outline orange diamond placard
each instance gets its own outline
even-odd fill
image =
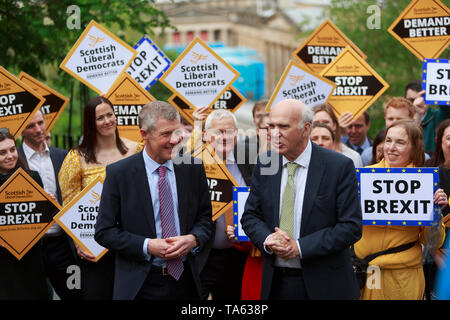
[[[0,188],[0,243],[19,260],[32,248],[54,223],[53,218],[61,208],[59,204],[55,201],[20,167]]]
[[[187,103],[193,109],[213,104],[240,75],[237,71],[216,53],[203,41],[197,36],[187,47],[160,79],[163,84]]]
[[[343,51],[346,46],[350,46],[354,50],[364,59],[366,59],[366,55],[333,23],[328,19],[325,20],[302,44],[293,54],[293,57],[306,65],[310,71],[318,74],[337,56]]]
[[[103,94],[108,91],[120,74],[127,69],[137,55],[137,51],[112,33],[93,20],[91,20],[70,51],[61,63],[59,67],[98,93]]]
[[[271,108],[279,102],[285,99],[294,99],[299,100],[312,107],[325,103],[333,91],[336,86],[333,82],[325,78],[312,74],[304,67],[296,62],[290,61],[284,71],[283,74],[266,106],[266,110],[270,112]]]
[[[228,110],[234,113],[241,107],[246,100],[239,91],[235,88],[231,86],[220,96],[218,100],[211,104],[209,109],[206,110],[207,115],[208,114],[215,110],[224,109]],[[193,114],[194,110],[182,99],[175,94],[173,94],[168,100],[191,125],[194,125],[194,119]]]
[[[138,122],[138,115],[143,106],[147,103],[156,100],[152,95],[138,84],[128,73],[124,72],[111,87],[105,97],[110,100],[113,106],[116,117],[116,121],[119,132],[121,136],[134,141],[139,142],[142,140],[139,129]]]
[[[64,96],[28,74],[22,71],[17,78],[31,87],[31,88],[46,100],[40,108],[41,111],[44,116],[46,125],[46,133],[49,133],[62,112],[69,101],[69,99]]]
[[[442,52],[446,49],[450,42],[450,11],[448,7],[439,0],[413,0],[387,30],[392,35],[417,57],[421,60],[438,58]]]
[[[192,153],[193,157],[202,159],[204,165],[211,198],[212,210],[212,220],[214,221],[233,206],[233,186],[239,186],[223,162],[215,153],[213,148],[208,143]]]
[[[95,261],[98,261],[108,250],[97,243],[94,238],[95,233],[95,229],[99,208],[104,179],[99,176],[87,186],[73,199],[53,218],[69,236],[80,246],[95,257]]]
[[[379,98],[389,87],[389,86],[376,71],[353,50],[347,46],[336,59],[335,59],[322,71],[321,76],[335,82],[336,87],[332,95],[328,98],[328,102],[338,116],[345,112],[351,112],[355,120]]]
[[[0,65],[0,127],[7,127],[16,140],[17,139],[33,116],[36,111],[44,104],[45,99],[25,83],[19,80]]]

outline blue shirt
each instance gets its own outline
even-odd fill
[[[144,161],[151,197],[157,238],[162,238],[162,231],[161,224],[159,196],[158,183],[159,179],[158,168],[162,165],[154,161],[147,153],[145,148],[143,154]],[[169,168],[166,172],[166,179],[168,182],[171,190],[174,207],[175,222],[177,233],[177,235],[180,235],[180,229],[178,211],[178,203],[176,179],[172,160],[167,160],[162,166]],[[145,239],[143,246],[143,253],[147,260],[151,260],[151,256],[147,251],[148,243],[150,239]],[[161,266],[165,266],[165,259],[154,257],[152,264],[154,265]]]
[[[349,141],[348,142],[348,146],[349,146],[356,151],[358,151],[358,148],[361,148],[363,151],[368,148],[371,147],[371,144],[368,138],[366,136],[366,138],[362,145],[361,146],[357,146],[353,144]]]

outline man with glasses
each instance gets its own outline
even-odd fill
[[[232,225],[232,209],[219,217],[215,222],[215,232],[209,244],[200,255],[200,265],[204,265],[201,275],[203,294],[203,299],[206,299],[210,293],[213,300],[240,300],[241,296],[242,277],[247,253],[240,251],[234,247],[232,241],[229,240],[226,233],[226,225]],[[251,144],[247,141],[244,143],[237,143],[237,138],[238,130],[236,116],[228,110],[215,110],[209,114],[205,122],[204,141],[209,142],[215,151],[217,156],[225,162],[227,168],[239,186],[250,186],[253,167],[256,160],[256,145]]]
[[[46,142],[46,128],[44,116],[40,110],[38,110],[22,132],[23,143],[18,149],[18,153],[27,163],[30,169],[38,172],[42,179],[45,190],[54,197],[62,205],[61,192],[58,181],[58,174],[67,152],[68,151],[48,146]],[[67,268],[72,265],[76,265],[76,260],[70,239],[59,226],[56,222],[47,232],[42,241],[44,249],[44,263],[47,275],[53,287],[58,295],[61,299],[80,299],[80,291],[76,289],[70,290],[67,286]]]

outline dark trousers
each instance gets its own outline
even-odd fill
[[[58,236],[47,236],[42,239],[43,258],[46,275],[58,296],[63,300],[81,300],[81,290],[73,289],[68,288],[67,281],[71,274],[67,272],[69,266],[74,265],[78,265],[77,260],[71,247],[68,236],[65,233]]]
[[[185,262],[184,265],[184,270],[178,281],[171,276],[165,273],[163,273],[161,268],[152,266],[146,279],[142,287],[135,298],[137,300],[198,300],[199,297],[189,264]]]
[[[435,299],[434,296],[434,286],[436,274],[438,270],[438,269],[435,263],[425,263],[424,265],[423,263],[423,267],[425,282],[425,291],[424,295],[426,300],[431,300]]]
[[[270,300],[309,300],[305,286],[303,274],[301,270],[294,270],[285,268],[281,268],[275,267],[274,277],[273,275],[270,297]]]
[[[231,247],[226,249],[211,249],[206,263],[200,275],[202,286],[202,299],[207,299],[210,293],[213,300],[241,300],[241,295],[242,281],[247,253]]]
[[[114,277],[115,256],[110,250],[96,262],[90,262],[85,260],[81,260],[81,267],[83,300],[112,300],[113,295]]]

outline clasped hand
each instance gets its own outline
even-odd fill
[[[149,254],[168,260],[182,257],[188,254],[196,245],[196,239],[192,234],[186,235],[173,237],[162,239],[159,238],[155,239],[151,239],[148,243],[147,250]]]
[[[294,239],[290,238],[288,234],[284,231],[276,227],[275,232],[269,235],[263,245],[269,250],[278,256],[284,259],[289,259],[297,257],[300,253],[298,248],[297,243]]]

